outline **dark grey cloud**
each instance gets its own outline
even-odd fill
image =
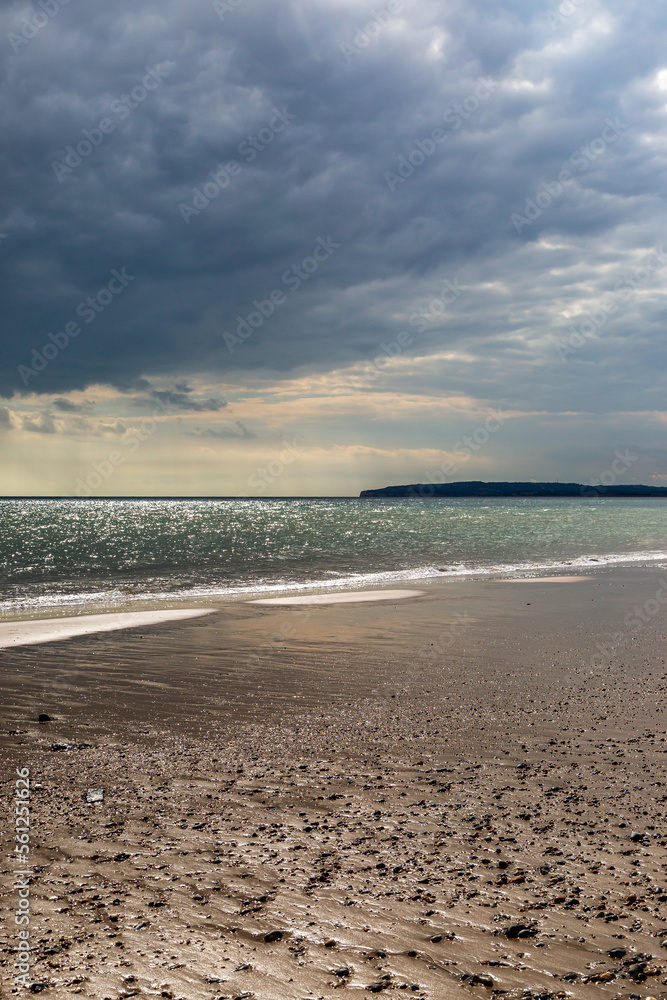
[[[151,389],[148,395],[136,397],[133,402],[137,407],[154,409],[157,407],[166,411],[217,412],[229,405],[223,397],[211,397],[204,399],[194,398],[191,394],[193,390],[184,383],[178,383],[174,390],[163,390]]]
[[[77,403],[67,399],[60,397],[53,400],[51,405],[60,412],[75,414],[84,413],[89,413],[92,408],[89,402]]]
[[[237,420],[233,425],[229,424],[228,425],[202,428],[197,427],[190,431],[186,431],[187,436],[202,438],[235,439],[255,439],[259,436],[253,432],[241,421]]]
[[[632,265],[660,244],[664,228],[665,168],[664,131],[667,89],[661,89],[667,10],[659,6],[587,0],[569,17],[550,24],[551,1],[404,2],[359,52],[346,50],[371,18],[371,6],[243,1],[220,20],[212,3],[92,3],[65,7],[7,61],[2,118],[7,143],[0,229],[7,233],[1,289],[8,305],[0,392],[64,393],[100,382],[187,410],[216,410],[216,400],[191,400],[188,389],[156,390],[154,379],[184,381],[201,373],[229,381],[252,372],[274,379],[299,371],[326,371],[374,357],[381,343],[397,336],[437,293],[443,277],[460,278],[468,292],[418,334],[406,355],[455,351],[468,356],[394,376],[396,391],[468,391],[487,398],[557,409],[651,408],[661,401],[665,358],[663,277],[658,273],[564,362],[556,350]],[[4,36],[22,23],[17,9],[6,7],[1,16]],[[511,216],[530,213],[537,216],[518,229]],[[573,174],[558,192],[558,174],[567,166]],[[446,136],[437,146],[431,137],[436,128]]]

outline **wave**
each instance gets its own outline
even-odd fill
[[[135,584],[72,592],[25,595],[0,602],[0,616],[16,617],[20,613],[68,612],[73,609],[94,608],[116,609],[121,606],[170,602],[175,603],[215,599],[237,601],[252,597],[277,595],[282,593],[341,590],[426,580],[430,578],[449,579],[508,579],[522,577],[530,578],[566,571],[585,570],[589,572],[616,565],[641,565],[664,562],[667,569],[667,551],[636,551],[623,553],[588,554],[575,557],[496,563],[456,564],[444,566],[427,565],[411,568],[370,572],[338,573],[334,571],[326,578],[299,580],[284,578],[262,579],[247,583],[241,581],[224,585],[212,583],[199,586],[186,586],[176,590],[174,578],[162,581],[160,586],[153,580]]]

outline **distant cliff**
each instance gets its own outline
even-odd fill
[[[574,497],[584,496],[631,497],[667,497],[667,487],[656,487],[641,485],[590,486],[574,483],[495,482],[487,483],[479,481],[443,484],[418,484],[391,486],[378,489],[363,490],[360,494],[360,498],[405,497],[419,498],[458,497]]]

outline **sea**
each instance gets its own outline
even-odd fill
[[[667,502],[661,498],[566,498],[358,499],[354,498],[168,499],[0,499],[0,617],[49,612],[72,613],[81,609],[216,598],[238,599],[252,595],[418,583],[434,577],[510,577],[597,570],[614,564],[667,566]]]

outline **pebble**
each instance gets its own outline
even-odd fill
[[[510,939],[531,937],[535,936],[537,932],[536,928],[523,924],[519,923],[510,925],[505,929],[505,936]]]

